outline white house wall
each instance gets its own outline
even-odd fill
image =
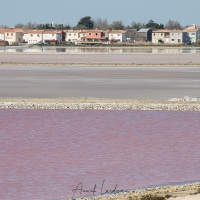
[[[55,34],[43,34],[43,42],[45,42],[47,40],[57,40],[58,42],[62,42],[62,34],[58,34],[54,33]]]
[[[3,32],[1,35],[0,33],[0,40],[5,40],[5,36]]]
[[[36,44],[42,41],[43,41],[43,35],[41,34],[35,34],[27,33],[29,34],[24,34],[23,38],[25,42],[28,42],[28,44]]]

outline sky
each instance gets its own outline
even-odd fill
[[[39,24],[42,23],[50,23],[52,22],[60,24],[67,24],[73,26],[75,26],[82,17],[90,16],[94,19],[100,18],[107,19],[108,23],[112,23],[114,21],[122,21],[126,25],[130,25],[132,21],[146,23],[151,19],[157,23],[161,23],[165,24],[169,19],[177,21],[183,26],[194,24],[200,25],[200,15],[199,17],[200,0],[190,0],[192,1],[184,0],[98,0],[49,0],[0,0],[0,25],[7,25],[11,27],[18,23],[23,23],[34,22]]]

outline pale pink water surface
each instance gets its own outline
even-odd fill
[[[117,186],[118,190],[134,189],[143,187],[173,183],[184,182],[190,182],[200,180],[200,112],[144,111],[99,111],[89,110],[85,111],[77,110],[18,110],[0,109],[0,200],[47,200],[71,198],[74,190],[81,181],[83,190],[92,190],[96,183],[96,189],[94,195],[98,195],[107,190],[112,190]],[[84,196],[91,195],[91,193],[82,191],[80,196],[80,190],[74,194],[74,198]]]

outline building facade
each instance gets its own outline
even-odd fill
[[[64,32],[60,30],[56,30],[52,29],[54,30],[44,30],[43,35],[43,43],[49,43],[51,41],[57,41],[55,42],[61,43],[62,41],[63,36],[62,32]]]
[[[109,42],[126,42],[127,41],[125,33],[127,32],[123,30],[113,30],[109,32]]]
[[[24,42],[27,42],[29,44],[36,44],[42,42],[43,42],[43,36],[44,30],[27,30],[29,31],[25,31],[23,37]]]
[[[152,43],[158,44],[159,43],[169,43],[170,41],[170,32],[172,31],[168,30],[156,30],[152,31]]]
[[[135,37],[135,41],[138,42],[151,42],[152,40],[152,29],[141,29],[137,31]]]
[[[78,43],[85,44],[97,44],[106,43],[108,41],[108,37],[106,37],[104,32],[102,30],[98,30],[96,29],[94,30],[85,30],[81,32],[80,37],[80,42]]]
[[[78,41],[80,41],[80,30],[67,30],[66,32],[66,36],[65,41],[67,42],[71,42],[75,44],[77,44]]]
[[[8,42],[10,45],[18,43],[23,42],[23,31],[22,29],[10,28],[9,29],[5,29],[5,41],[9,41]]]
[[[5,29],[0,29],[0,40],[5,40]]]

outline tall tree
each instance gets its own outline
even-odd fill
[[[182,29],[182,27],[178,21],[170,20],[165,24],[165,28],[172,30],[177,29]]]
[[[159,29],[164,29],[164,25],[163,24],[159,24],[157,23],[152,20],[150,20],[145,26],[146,28]]]
[[[78,29],[92,29],[94,27],[94,23],[91,18],[90,16],[86,16],[82,18],[81,18],[78,23],[76,27]]]
[[[124,28],[123,22],[121,21],[113,21],[111,25],[110,24],[110,29],[117,30],[123,30]]]

